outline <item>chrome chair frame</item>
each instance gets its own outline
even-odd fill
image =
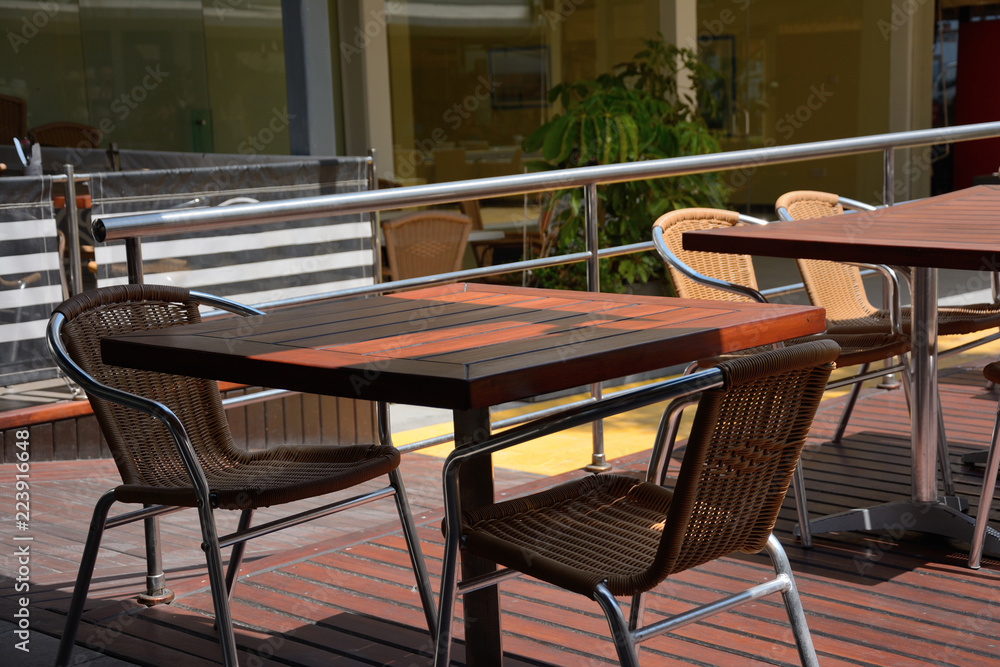
[[[274,532],[390,496],[395,499],[429,630],[434,634],[437,625],[434,598],[402,480],[398,467],[389,473],[389,485],[381,489],[358,495],[251,527],[252,510],[242,510],[237,531],[220,536],[217,531],[209,484],[200,466],[192,443],[181,421],[169,408],[159,402],[119,390],[96,381],[74,362],[60,336],[60,330],[67,318],[57,311],[50,319],[46,334],[49,349],[58,366],[87,392],[100,398],[148,414],[164,424],[173,439],[199,501],[197,508],[202,532],[202,548],[206,555],[210,586],[224,665],[238,666],[237,650],[232,617],[229,605],[247,541]],[[189,508],[163,505],[147,507],[108,518],[115,499],[113,489],[104,493],[95,506],[56,660],[57,667],[69,664],[103,534],[107,529]],[[191,291],[190,298],[209,307],[245,316],[264,315],[263,311],[223,298]],[[227,570],[223,570],[221,548],[233,547]]]
[[[482,589],[519,575],[518,571],[506,568],[465,581],[458,580],[458,567],[460,556],[460,507],[458,477],[462,464],[476,457],[487,455],[545,436],[660,402],[670,401],[667,412],[697,401],[697,393],[722,386],[723,376],[720,369],[713,368],[638,388],[624,391],[589,404],[570,409],[494,435],[482,442],[455,450],[446,458],[443,471],[445,516],[444,523],[445,546],[438,614],[438,627],[434,661],[435,667],[449,667],[452,641],[452,618],[458,595]],[[638,667],[637,644],[706,617],[773,593],[781,592],[791,624],[802,664],[808,667],[818,666],[818,662],[799,594],[787,556],[778,539],[772,533],[766,547],[775,570],[775,578],[734,595],[646,626],[642,626],[643,595],[634,595],[629,620],[625,618],[620,606],[604,584],[598,585],[595,597],[607,618],[620,663],[624,667]],[[669,451],[667,440],[658,435],[650,457],[647,480],[662,480]],[[660,431],[670,420],[665,412]]]
[[[662,259],[692,281],[723,291],[739,295],[761,303],[768,303],[767,298],[759,291],[748,286],[705,275],[693,269],[679,258],[667,245],[658,229],[654,226],[652,236],[655,249]],[[903,383],[908,407],[910,403],[910,373],[908,360],[904,356],[898,364],[885,367],[877,371],[870,371],[869,364],[865,363],[857,374],[830,382],[827,389],[833,389],[853,384],[849,397],[837,426],[833,442],[839,442],[845,430],[863,382],[901,370],[907,380]],[[792,484],[799,522],[798,533],[803,545],[808,548],[812,546],[812,537],[809,525],[809,515],[804,473],[800,462],[795,471]],[[891,297],[890,317],[898,329],[899,316],[898,283],[894,272],[889,266],[871,266],[881,273],[887,284],[887,289]],[[667,438],[670,448],[679,426],[679,413],[672,423],[661,423],[659,438]],[[741,213],[738,218],[741,223],[759,226],[768,225],[767,221]],[[696,368],[698,364],[693,364],[688,370]]]

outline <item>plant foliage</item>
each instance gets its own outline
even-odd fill
[[[612,72],[593,79],[561,83],[549,91],[549,102],[560,102],[564,111],[537,129],[523,142],[526,153],[541,152],[540,169],[561,169],[599,164],[611,164],[719,152],[718,140],[703,120],[699,108],[712,112],[707,86],[717,75],[698,61],[694,51],[667,44],[661,39],[645,41],[645,48]],[[649,241],[652,222],[665,211],[694,206],[723,207],[729,193],[720,175],[712,173],[608,184],[598,187],[600,248]],[[583,193],[579,188],[552,193],[542,225],[542,256],[584,251]],[[628,285],[664,277],[662,262],[651,253],[640,253],[601,261],[601,291],[623,292]],[[539,285],[586,289],[585,269],[581,263],[538,271],[536,278]],[[694,88],[687,94],[678,90],[678,74],[687,71]]]

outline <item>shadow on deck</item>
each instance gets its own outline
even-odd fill
[[[431,657],[430,641],[391,502],[382,502],[251,543],[233,606],[242,665],[428,665]],[[802,549],[791,533],[796,515],[789,497],[775,529],[792,560],[816,647],[823,665],[988,665],[1000,662],[1000,561],[986,558],[979,572],[966,568],[966,545],[893,527],[881,534],[846,533],[818,535],[813,549]],[[173,604],[144,609],[135,602],[144,569],[140,526],[113,529],[106,535],[75,657],[98,656],[96,664],[127,664],[200,666],[218,664],[219,653],[212,628],[211,601],[202,565],[198,533],[187,512],[164,517],[162,527],[168,583],[177,596]],[[15,652],[12,632],[5,633],[0,655],[14,655],[15,664],[51,664],[66,609],[93,500],[116,480],[110,461],[39,463],[31,469],[30,591],[15,593],[14,524],[8,520],[0,530],[6,540],[1,617],[12,620],[20,596],[30,597],[31,654]],[[813,514],[826,514],[909,496],[909,427],[902,392],[869,390],[863,397],[841,446],[828,443],[841,406],[839,398],[823,402],[804,462]],[[607,626],[596,604],[523,577],[501,585],[506,665],[582,665],[616,664]],[[643,664],[754,665],[799,663],[779,599],[766,599],[643,644]],[[983,468],[961,465],[960,455],[987,445],[998,396],[988,391],[977,368],[945,370],[940,384],[956,485],[975,508]],[[674,613],[762,580],[768,568],[765,556],[729,557],[670,579],[650,594],[647,614]],[[443,548],[440,533],[440,459],[418,454],[404,456],[403,469],[433,582],[437,586]],[[553,482],[515,471],[497,470],[498,492],[525,491]],[[642,469],[641,454],[613,462],[618,469]],[[4,482],[8,508],[13,506],[12,484]],[[1,466],[5,480],[13,480],[13,466]],[[459,644],[453,658],[463,663],[464,652]],[[994,519],[1000,519],[1000,503],[994,502]]]

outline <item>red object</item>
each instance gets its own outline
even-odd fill
[[[91,208],[92,203],[91,201],[91,197],[88,193],[87,195],[76,195],[76,205],[78,209],[85,208]],[[58,209],[65,208],[66,201],[64,196],[53,197],[53,206]]]
[[[961,22],[959,29],[954,125],[963,125],[1000,120],[1000,86],[996,85],[998,77],[998,63],[1000,59],[1000,21]],[[980,140],[954,143],[953,189],[961,189],[973,185],[975,177],[988,176],[996,172],[1000,166],[1000,137]]]

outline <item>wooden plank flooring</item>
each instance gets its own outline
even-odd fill
[[[430,643],[391,502],[382,502],[252,543],[233,607],[243,665],[429,665]],[[1000,665],[1000,560],[987,558],[979,572],[966,568],[964,545],[900,530],[879,534],[816,535],[814,549],[803,550],[791,535],[796,513],[789,498],[776,527],[792,561],[817,649],[823,665]],[[212,631],[211,602],[190,514],[180,513],[163,519],[168,580],[177,597],[174,604],[146,609],[133,602],[143,574],[141,529],[134,526],[107,533],[80,638],[82,644],[137,665],[218,665],[218,648]],[[839,399],[823,403],[804,463],[814,515],[908,496],[909,439],[902,392],[871,391],[863,396],[842,446],[827,442],[839,413]],[[105,461],[39,463],[32,468],[31,627],[34,633],[59,636],[93,500],[115,481],[113,467]],[[595,603],[525,578],[501,584],[506,665],[615,665],[607,626]],[[644,644],[643,665],[796,665],[798,661],[780,599],[764,599]],[[982,467],[962,467],[960,455],[987,445],[998,396],[987,391],[978,370],[954,369],[942,377],[941,388],[956,483],[975,508]],[[766,556],[729,557],[673,578],[649,595],[647,617],[679,611],[762,580],[768,568]],[[404,457],[404,473],[435,588],[441,563],[439,460],[413,453]],[[2,466],[5,555],[13,551],[12,466]],[[497,471],[500,493],[523,492],[552,482],[513,471]],[[13,619],[15,559],[4,555],[0,614]],[[615,462],[618,467],[640,469],[638,456]],[[453,654],[459,664],[465,660],[461,643]],[[1000,501],[994,501],[993,519],[1000,522]]]

